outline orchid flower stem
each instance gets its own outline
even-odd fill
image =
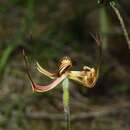
[[[63,80],[65,81],[62,82],[63,88],[63,100],[64,112],[66,124],[66,130],[70,130],[70,113],[69,100],[69,81],[67,78]]]
[[[122,17],[119,10],[116,6],[114,2],[113,4],[111,1],[110,5],[114,11],[117,16],[118,20],[120,21],[120,25],[121,25],[125,38],[128,44],[129,50],[130,48],[130,40],[127,29],[126,29],[123,18]]]

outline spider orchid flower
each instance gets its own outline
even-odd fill
[[[71,58],[70,58],[66,56],[60,59],[58,65],[58,70],[55,72],[54,73],[50,72],[42,67],[41,66],[38,62],[36,63],[37,67],[37,69],[39,72],[53,80],[50,84],[46,85],[39,85],[37,84],[33,81],[29,71],[29,68],[27,58],[25,55],[25,54],[23,51],[24,59],[26,64],[27,74],[31,82],[32,88],[33,91],[40,92],[45,92],[50,90],[54,88],[59,84],[66,78],[70,79],[77,82],[82,85],[86,87],[91,88],[95,85],[99,76],[99,73],[101,61],[101,56],[102,54],[100,40],[98,37],[95,37],[92,35],[96,42],[98,46],[99,53],[98,54],[97,65],[93,68],[86,66],[85,65],[81,71],[70,71],[70,69],[72,66],[72,62]]]

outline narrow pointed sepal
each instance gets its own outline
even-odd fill
[[[43,92],[41,93],[46,92],[53,89],[54,88],[59,84],[66,78],[68,74],[66,73],[62,75],[62,76],[55,79],[49,84],[47,85],[39,85],[35,83],[31,80],[32,88],[33,92]]]

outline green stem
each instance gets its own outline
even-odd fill
[[[126,28],[122,17],[118,9],[115,5],[115,3],[111,2],[110,5],[114,11],[117,16],[117,17],[120,22],[124,35],[126,40],[128,44],[129,50],[130,48],[130,41],[128,33]]]
[[[63,101],[64,111],[66,123],[66,129],[69,130],[70,130],[70,113],[69,100],[69,81],[67,78],[63,81],[62,86],[63,84]]]
[[[103,46],[102,44],[104,50],[106,50],[107,49],[108,39],[107,35],[106,35],[109,31],[109,21],[107,13],[105,7],[101,7],[99,11],[100,11],[99,14],[99,30],[100,30],[103,42]]]

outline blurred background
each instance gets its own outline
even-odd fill
[[[71,125],[72,130],[130,130],[130,104],[129,100],[130,96],[130,51],[124,37],[118,20],[114,12],[111,7],[107,6],[98,5],[96,0],[36,0],[29,0],[25,1],[19,0],[0,0],[0,81],[0,130],[65,130],[64,114],[62,102],[62,89],[61,85],[51,91],[44,93],[33,93],[31,87],[30,83],[27,78],[22,55],[20,50],[25,49],[26,53],[29,57],[30,69],[33,79],[37,82],[44,84],[48,83],[50,80],[36,71],[35,62],[38,61],[43,66],[49,70],[54,71],[57,65],[57,61],[63,56],[70,56],[73,60],[75,64],[72,70],[81,70],[84,65],[92,67],[96,64],[97,56],[97,46],[94,40],[89,33],[97,33],[101,35],[103,39],[103,56],[99,80],[94,88],[89,89],[73,82],[70,82],[71,103],[70,104],[72,120]],[[128,32],[130,32],[130,0],[120,0],[118,7],[124,19]]]

